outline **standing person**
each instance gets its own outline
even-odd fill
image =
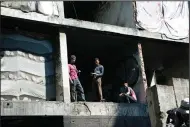
[[[85,97],[83,88],[79,80],[78,75],[79,71],[77,69],[75,65],[76,60],[76,56],[75,55],[71,55],[70,60],[70,64],[68,64],[69,72],[70,86],[71,96],[71,100],[72,102],[80,100],[78,101],[85,101]],[[77,97],[79,98],[76,98]]]
[[[135,93],[132,88],[128,86],[128,83],[124,83],[124,86],[121,87],[119,97],[119,101],[125,103],[133,103],[137,102],[136,94]]]
[[[93,97],[94,98],[97,98],[96,92],[98,88],[99,100],[100,101],[102,101],[100,102],[104,101],[102,91],[102,78],[104,73],[104,69],[103,65],[100,64],[100,62],[99,58],[95,58],[95,62],[96,66],[94,70],[94,73],[91,73],[93,77],[92,86],[92,91],[93,89],[92,93],[94,94]],[[94,99],[95,102],[96,99]]]

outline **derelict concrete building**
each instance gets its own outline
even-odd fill
[[[89,124],[97,124],[93,126],[140,126],[150,126],[150,117],[152,126],[160,126],[167,116],[160,117],[157,112],[164,114],[166,110],[176,106],[180,99],[188,95],[189,91],[183,89],[188,87],[189,68],[188,61],[189,50],[188,45],[188,37],[182,37],[182,35],[177,39],[172,39],[162,34],[150,32],[141,28],[137,25],[135,2],[108,2],[106,3],[98,2],[37,2],[1,2],[1,101],[1,113],[5,121],[10,121],[9,116],[24,116],[19,119],[29,118],[25,116],[38,116],[40,120],[42,116],[58,116],[52,121],[61,125],[70,125],[91,126]],[[68,56],[74,53],[77,57],[77,65],[82,71],[80,78],[87,98],[87,102],[75,103],[70,103],[70,91],[68,69]],[[93,67],[93,58],[99,57],[102,63],[105,67],[105,74],[103,82],[104,96],[108,102],[101,103],[97,102],[91,102],[90,89],[91,80],[89,74]],[[127,70],[131,77],[129,81],[137,95],[138,100],[138,104],[120,104],[116,102],[117,91],[126,72],[122,70]],[[163,107],[166,99],[169,106]],[[51,125],[51,120],[49,120],[46,124]],[[172,99],[165,98],[166,94]],[[26,125],[27,123],[21,122],[20,124]],[[62,116],[73,116],[65,118]],[[183,94],[178,93],[183,90]],[[150,92],[147,93],[147,87]],[[49,6],[48,10],[44,9]],[[156,105],[159,101],[160,105]]]

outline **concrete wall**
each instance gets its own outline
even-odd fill
[[[165,127],[166,118],[167,118],[166,112],[170,109],[176,107],[174,92],[173,88],[172,86],[156,85],[148,89],[147,92],[148,110],[150,117],[151,123],[151,127]]]
[[[65,127],[66,126],[76,126],[86,127],[83,125],[90,124],[91,126],[102,127],[133,127],[131,126],[138,127],[150,127],[150,123],[147,110],[147,105],[139,104],[128,104],[104,103],[73,103],[53,102],[49,102],[45,101],[47,102],[2,102],[1,111],[1,115],[4,116],[16,116],[14,115],[21,116],[35,115],[40,116],[48,116],[52,115],[57,116],[64,116],[63,122]]]
[[[173,85],[174,91],[176,102],[177,107],[179,107],[182,99],[189,97],[189,79],[176,78],[172,78],[169,82],[170,84],[168,85]]]
[[[134,11],[133,6],[134,3],[130,1],[118,1],[116,2],[108,2],[101,7],[98,12],[96,16],[95,22],[97,22],[107,24],[120,26],[124,27],[135,28]]]
[[[187,97],[189,97],[189,80],[183,79],[172,78],[170,82],[170,86],[164,85],[155,85],[147,89],[147,95],[148,107],[148,111],[150,116],[151,124],[152,127],[165,127],[166,125],[167,114],[166,112],[171,109],[180,106],[181,99],[183,99]]]

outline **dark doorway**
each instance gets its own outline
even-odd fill
[[[76,55],[77,59],[76,64],[78,69],[81,70],[81,74],[79,78],[84,88],[85,93],[87,100],[87,101],[91,101],[91,93],[94,91],[91,89],[92,79],[90,73],[93,72],[95,66],[94,59],[94,58],[98,57],[100,59],[100,63],[104,66],[105,70],[105,72],[103,78],[103,94],[107,101],[114,101],[113,93],[114,94],[115,94],[122,84],[122,80],[118,78],[116,73],[119,65],[119,62],[124,61],[130,57],[137,53],[137,46],[133,40],[129,38],[125,38],[108,35],[107,35],[103,33],[96,33],[92,32],[75,30],[71,32],[71,31],[67,33],[67,38],[68,54],[69,56],[73,54]]]

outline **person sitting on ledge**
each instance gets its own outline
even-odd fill
[[[119,101],[121,103],[136,103],[137,101],[136,95],[132,88],[128,86],[128,83],[124,83],[124,85],[120,88]]]

